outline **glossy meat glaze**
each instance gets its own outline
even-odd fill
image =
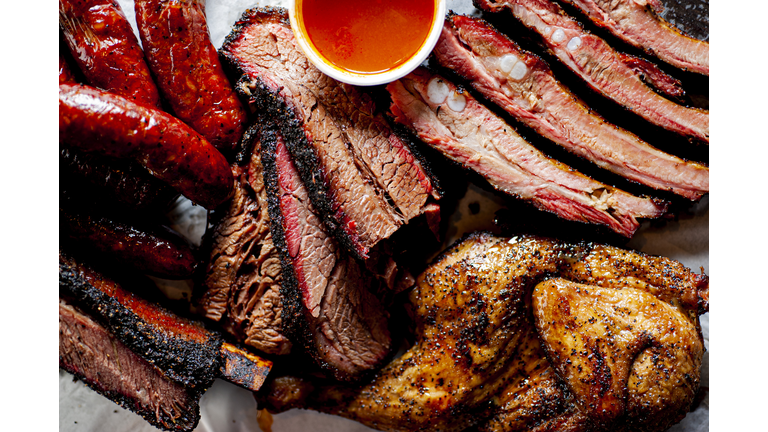
[[[135,4],[136,20],[148,63],[156,78],[158,86],[171,106],[175,115],[190,126],[218,149],[225,153],[233,149],[244,133],[247,115],[224,72],[215,49],[211,43],[205,16],[205,0],[137,0]]]
[[[88,152],[93,152],[109,156],[136,160],[157,177],[170,185],[191,200],[207,208],[213,208],[228,199],[233,194],[233,178],[226,158],[201,136],[179,120],[161,111],[144,105],[140,105],[122,97],[89,86],[62,84],[59,88],[59,135],[60,143]]]
[[[59,22],[69,49],[83,74],[90,85],[115,93],[137,103],[159,108],[160,103],[159,93],[144,58],[144,53],[141,48],[131,26],[119,4],[114,0],[59,0]]]

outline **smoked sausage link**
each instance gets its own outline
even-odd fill
[[[59,140],[66,146],[119,158],[134,159],[144,166],[152,174],[170,185],[191,200],[211,210],[229,198],[234,193],[234,180],[226,158],[201,136],[181,121],[159,110],[133,102],[123,97],[88,86],[63,84],[59,88]]]
[[[177,117],[191,126],[218,149],[225,152],[231,151],[243,136],[247,114],[223,71],[216,50],[211,42],[205,17],[204,1],[192,0],[136,0],[135,5],[137,25],[148,64],[157,79],[158,86]]]
[[[184,279],[192,277],[198,263],[193,251],[181,236],[165,226],[137,227],[129,223],[100,215],[96,216],[67,211],[60,208],[60,228],[67,236],[100,256],[110,258],[115,262],[130,266],[144,273],[167,279]]]
[[[60,53],[59,58],[59,84],[65,83],[69,83],[73,84],[77,82],[73,73],[70,67],[64,57]]]
[[[136,36],[119,4],[113,0],[59,0],[59,19],[64,38],[79,67],[89,84],[122,96],[134,101],[156,107],[160,107],[158,90],[152,78]]]
[[[59,178],[60,190],[65,197],[76,201],[81,205],[89,206],[98,203],[98,207],[107,207],[118,208],[128,212],[153,213],[164,212],[168,206],[179,194],[164,182],[151,175],[141,164],[131,159],[116,159],[93,153],[89,153],[63,146],[59,150]],[[60,195],[60,206],[62,198]]]

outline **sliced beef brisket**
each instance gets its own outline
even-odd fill
[[[61,368],[72,374],[91,388],[119,405],[140,415],[151,424],[159,428],[172,431],[192,431],[200,420],[199,407],[200,393],[168,378],[160,369],[136,354],[100,324],[90,317],[64,300],[59,301],[59,363]]]
[[[93,267],[60,250],[59,274],[60,318],[60,366],[83,380],[96,391],[144,417],[155,426],[171,430],[191,431],[199,421],[198,401],[217,376],[251,391],[258,391],[273,364],[225,341],[220,334],[208,330],[199,322],[183,318],[155,302],[144,299],[126,288],[147,293],[155,287],[151,280],[118,274],[119,270],[111,268],[105,274],[101,267]]]
[[[264,352],[274,354],[288,354],[292,344],[283,332],[283,311],[280,285],[282,280],[279,254],[274,245],[270,231],[266,192],[258,142],[253,145],[254,131],[252,127],[246,133],[244,140],[246,147],[243,166],[235,165],[232,170],[235,178],[235,194],[227,207],[221,209],[213,227],[209,232],[210,255],[201,287],[202,293],[198,301],[198,306],[205,317],[218,322],[237,339]]]
[[[340,246],[326,229],[309,196],[309,191],[302,181],[279,130],[268,124],[261,131],[261,152],[269,203],[269,209],[273,238],[281,257],[283,273],[284,316],[291,316],[289,330],[321,367],[338,379],[351,379],[383,363],[390,350],[391,340],[387,325],[386,315],[378,301],[370,292],[378,289],[379,280]]]
[[[65,253],[60,251],[59,272],[59,296],[76,305],[109,331],[135,353],[140,353],[144,359],[159,369],[170,379],[202,394],[220,373],[222,362],[219,354],[223,341],[220,335],[206,329],[199,323],[181,317],[155,303],[146,300],[127,290],[115,279]],[[149,285],[154,285],[147,279]],[[143,289],[137,286],[132,288]]]
[[[639,226],[638,217],[657,217],[664,213],[666,205],[647,198],[639,198],[615,188],[593,180],[565,165],[547,157],[519,136],[516,131],[467,93],[445,79],[420,68],[403,78],[386,86],[392,97],[391,111],[398,122],[413,130],[421,139],[448,157],[479,173],[496,188],[504,192],[533,202],[537,207],[552,212],[565,219],[603,224],[629,238]]]
[[[477,91],[538,133],[570,151],[591,161],[601,167],[629,179],[654,188],[669,191],[693,200],[699,198],[709,190],[709,171],[706,166],[681,159],[658,150],[631,133],[605,121],[557,81],[544,61],[531,53],[523,51],[513,42],[482,20],[464,16],[454,15],[446,20],[443,32],[433,52],[440,64],[455,71],[468,80]]]
[[[417,158],[407,144],[394,133],[383,116],[376,113],[371,98],[356,87],[337,82],[326,76],[309,63],[296,44],[284,8],[266,8],[246,11],[224,43],[220,53],[242,76],[236,87],[252,106],[276,119],[301,176],[308,188],[312,202],[333,234],[359,258],[368,257],[368,251],[381,240],[387,238],[404,223],[423,212],[429,199],[438,197],[438,193],[421,160]]]

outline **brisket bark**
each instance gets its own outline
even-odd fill
[[[480,19],[454,15],[446,21],[441,37],[433,51],[440,64],[453,70],[469,81],[477,91],[538,133],[570,151],[591,161],[603,168],[629,179],[654,188],[672,192],[695,201],[708,191],[709,169],[705,166],[661,152],[631,133],[605,121],[556,80],[543,60],[532,54],[523,51],[513,42]]]
[[[623,61],[623,56],[612,48],[605,40],[584,30],[580,23],[571,18],[556,4],[548,0],[504,0],[497,2],[486,0],[476,0],[480,7],[490,11],[499,11],[506,8],[527,27],[540,35],[541,39],[548,50],[570,69],[584,80],[591,88],[654,124],[684,136],[689,136],[709,143],[709,124],[708,111],[683,106],[666,99],[648,87],[630,65]]]
[[[262,163],[264,168],[273,241],[280,252],[283,271],[283,292],[285,316],[290,316],[288,329],[314,359],[318,365],[338,379],[349,380],[381,364],[390,352],[391,342],[386,315],[378,300],[370,292],[378,289],[379,280],[341,247],[325,228],[310,199],[308,188],[304,185],[287,149],[286,144],[277,128],[264,124],[260,134]]]
[[[143,299],[122,287],[120,283],[64,253],[59,253],[59,292],[61,297],[79,307],[134,352],[139,354],[148,362],[163,372],[169,379],[201,394],[208,388],[219,373],[222,365],[219,352],[223,342],[218,334],[208,331],[199,323],[182,318],[156,304]]]
[[[511,195],[530,200],[538,207],[556,214],[564,219],[604,224],[620,234],[630,237],[639,226],[638,217],[659,217],[666,209],[666,205],[646,198],[638,198],[620,190],[593,180],[565,165],[545,156],[516,133],[513,129],[467,93],[446,80],[423,69],[418,69],[409,75],[387,86],[392,98],[391,111],[398,122],[413,130],[422,140],[453,160],[479,173],[496,188]]]
[[[65,253],[60,251],[59,273],[60,317],[60,366],[83,380],[98,392],[124,407],[140,414],[154,425],[169,430],[192,431],[200,417],[198,407],[199,399],[218,376],[251,391],[258,391],[273,364],[224,341],[219,334],[205,329],[201,323],[183,318],[153,302],[148,301],[123,288],[123,282],[133,289],[146,290],[145,283],[154,288],[150,279],[122,277],[120,282]]]
[[[259,144],[255,139],[255,131],[253,127],[246,132],[244,142],[246,146],[244,166],[234,165],[233,172],[235,179],[235,193],[228,207],[221,209],[223,215],[217,216],[217,221],[210,232],[210,254],[202,287],[203,292],[198,302],[203,316],[221,324],[226,331],[244,343],[267,353],[276,354],[288,354],[292,344],[282,331],[284,316],[283,304],[280,288],[282,276],[279,254],[272,240],[270,229]]]
[[[646,2],[639,2],[631,0],[612,1],[602,0],[562,0],[577,7],[596,24],[611,31],[614,35],[674,66],[705,75],[709,75],[709,47],[707,42],[695,39],[683,33],[674,26],[660,18],[657,13],[661,13],[665,7],[657,0],[650,0]]]
[[[439,194],[429,173],[407,144],[392,131],[383,115],[377,113],[370,97],[357,88],[331,79],[312,66],[297,46],[284,8],[266,8],[246,11],[224,43],[219,53],[242,75],[236,87],[239,92],[248,99],[251,106],[275,119],[281,130],[301,176],[308,188],[314,206],[318,209],[330,231],[359,258],[367,258],[369,250],[381,240],[387,238],[404,223],[423,212],[430,198],[437,199]]]
[[[59,305],[59,366],[81,380],[92,389],[123,407],[137,413],[154,426],[171,431],[192,431],[200,420],[199,407],[200,393],[168,378],[160,369],[136,354],[100,324],[76,308],[61,299]]]

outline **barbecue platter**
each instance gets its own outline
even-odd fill
[[[281,430],[362,428],[403,431],[497,431],[708,430],[708,196],[709,188],[708,37],[706,3],[677,8],[657,2],[566,0],[449,1],[441,35],[427,61],[403,78],[381,86],[359,87],[337,81],[319,71],[299,48],[285,7],[197,0],[60,0],[59,134],[60,138],[60,430],[223,430]]]

